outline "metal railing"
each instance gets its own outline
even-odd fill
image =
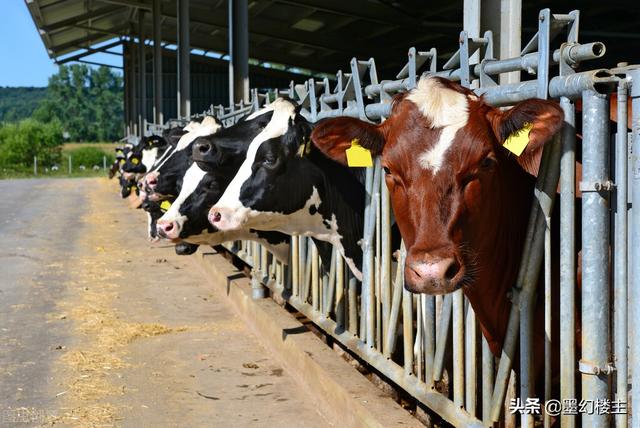
[[[404,248],[394,257],[391,247],[392,210],[379,159],[367,171],[363,247],[363,279],[360,285],[334,250],[331,265],[322,270],[317,250],[309,238],[292,237],[290,263],[280,263],[256,242],[230,242],[227,246],[252,267],[255,296],[261,296],[261,285],[267,285],[331,336],[454,426],[487,426],[503,419],[507,427],[518,424],[510,409],[512,400],[533,398],[532,330],[545,329],[545,386],[542,400],[551,400],[551,342],[560,342],[560,404],[611,399],[609,406],[628,402],[628,383],[640,385],[640,352],[640,330],[627,327],[640,324],[640,210],[631,210],[631,201],[640,199],[640,67],[632,66],[576,72],[577,64],[603,56],[606,47],[601,42],[578,44],[579,13],[553,14],[547,8],[539,13],[539,30],[517,58],[495,60],[491,31],[476,39],[461,31],[459,50],[437,71],[437,50],[420,51],[410,48],[407,63],[393,80],[379,80],[374,59],[351,61],[349,73],[338,72],[333,88],[328,80],[311,79],[280,92],[299,102],[303,115],[313,122],[327,117],[350,116],[374,122],[383,121],[389,114],[393,94],[414,88],[421,74],[446,77],[473,89],[493,106],[504,106],[534,97],[558,99],[565,114],[565,127],[556,140],[546,145],[536,187],[518,279],[514,285],[511,310],[501,358],[494,358],[476,322],[473,310],[461,291],[444,296],[414,295],[403,288]],[[560,201],[560,313],[552,313],[551,309],[551,240],[550,219],[559,183]],[[582,231],[576,232],[575,191],[576,132],[582,134]],[[251,104],[214,109],[218,117],[230,125],[243,114],[269,102],[269,96],[252,91]],[[609,426],[611,415],[597,410],[579,416],[566,411],[560,415],[562,427],[575,427],[580,416],[584,426]],[[533,326],[534,296],[544,293],[545,326]],[[503,85],[497,83],[498,74],[519,71],[535,77],[531,80]],[[609,94],[617,89],[617,127],[614,139],[609,129]],[[582,235],[582,289],[576,290],[577,235]],[[633,100],[633,152],[629,151],[627,127],[627,95]],[[576,130],[576,98],[583,101],[582,130]],[[576,349],[576,315],[582,319],[581,356]],[[631,416],[622,413],[615,417],[615,426],[626,427]],[[560,316],[560,337],[551,337],[551,322]],[[534,415],[523,413],[518,425],[533,427]],[[553,422],[542,401],[540,406],[545,428]],[[515,355],[519,354],[519,376],[512,370]],[[541,268],[545,288],[536,290]],[[640,403],[640,388],[633,388],[633,398]],[[480,62],[472,65],[470,58],[477,53]],[[576,386],[577,374],[582,379],[581,389]]]

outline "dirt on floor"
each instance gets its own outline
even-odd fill
[[[156,427],[237,426],[263,426],[284,425],[318,427],[328,425],[310,400],[230,309],[222,296],[207,288],[202,274],[192,259],[175,255],[172,248],[149,244],[146,239],[145,216],[120,199],[113,183],[103,179],[77,179],[73,180],[20,180],[18,186],[28,193],[34,190],[49,192],[71,191],[83,194],[81,206],[58,206],[54,197],[33,208],[48,211],[40,214],[9,213],[23,218],[24,230],[51,229],[49,233],[68,237],[68,242],[58,245],[53,252],[40,254],[40,263],[19,268],[7,291],[14,294],[11,312],[0,306],[0,324],[7,326],[3,339],[20,341],[20,324],[52,333],[47,340],[34,340],[28,345],[42,354],[34,363],[38,376],[18,375],[30,368],[0,371],[3,395],[0,400],[1,421],[24,427],[25,418],[34,425],[91,427],[106,426]],[[7,347],[9,361],[18,368],[26,358],[24,346]],[[21,293],[29,285],[18,279],[39,274],[41,290],[37,293]],[[57,216],[56,221],[43,225],[47,215]],[[52,304],[44,308],[38,304],[44,297]],[[14,322],[12,311],[24,319],[21,323]],[[0,266],[12,259],[0,258]]]

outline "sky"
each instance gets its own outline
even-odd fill
[[[48,54],[25,4],[24,0],[3,0],[2,5],[3,18],[0,27],[0,75],[0,86],[47,86],[49,76],[57,72],[57,67]],[[87,60],[117,64],[121,63],[121,58],[106,54],[97,54],[87,57]]]

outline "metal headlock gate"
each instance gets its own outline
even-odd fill
[[[579,11],[555,15],[547,8],[539,13],[539,29],[517,58],[494,60],[492,32],[474,38],[461,31],[459,49],[438,72],[436,50],[422,51],[410,48],[406,65],[393,80],[379,80],[374,59],[351,61],[349,72],[338,71],[333,89],[329,80],[310,80],[281,91],[302,105],[303,115],[313,122],[327,117],[350,116],[373,122],[383,121],[389,114],[393,94],[415,87],[420,74],[442,76],[471,88],[493,106],[506,106],[530,98],[559,99],[567,121],[561,135],[544,148],[518,279],[512,291],[512,306],[501,358],[495,359],[477,326],[473,311],[460,290],[445,296],[414,295],[403,288],[404,248],[397,264],[392,256],[390,228],[393,216],[379,158],[366,174],[366,203],[363,248],[363,280],[360,287],[334,248],[331,265],[323,276],[317,250],[309,238],[293,236],[289,266],[280,263],[256,242],[237,242],[227,246],[252,267],[255,298],[264,295],[263,284],[286,297],[289,303],[324,331],[454,426],[486,426],[502,420],[508,427],[518,424],[511,406],[519,400],[536,414],[533,398],[532,330],[544,328],[546,336],[544,397],[539,406],[546,427],[552,424],[552,409],[545,406],[551,398],[551,341],[561,343],[560,406],[592,404],[580,411],[564,411],[558,416],[563,427],[583,426],[596,427],[610,426],[625,427],[632,421],[630,401],[640,404],[640,390],[627,385],[640,385],[640,347],[640,311],[640,210],[631,210],[631,201],[640,199],[640,65],[575,72],[577,64],[603,56],[606,47],[601,43],[578,43]],[[579,184],[582,194],[582,289],[576,289],[576,215],[575,208],[576,112],[574,101],[582,98],[582,178]],[[551,247],[550,218],[559,182],[561,255],[560,313],[551,312]],[[228,125],[270,99],[254,90],[251,103],[213,110]],[[545,325],[533,326],[534,296],[544,292]],[[498,74],[523,71],[534,79],[510,84],[497,84]],[[609,129],[609,96],[617,90],[617,129]],[[581,306],[582,354],[577,356],[575,310]],[[627,97],[632,97],[633,132],[627,135]],[[535,415],[526,411],[519,413],[521,426],[533,427]],[[436,388],[445,375],[445,367],[453,367],[448,376],[449,392],[441,393]],[[551,337],[551,317],[560,317],[560,337]],[[544,289],[536,290],[541,266],[545,280]],[[520,357],[518,377],[512,369],[517,353]],[[640,427],[640,418],[634,418],[632,426]]]

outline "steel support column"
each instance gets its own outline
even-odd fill
[[[640,329],[636,327],[640,325],[640,262],[640,205],[640,68],[629,72],[632,80],[631,94],[632,102],[632,133],[633,137],[631,167],[632,191],[631,196],[632,208],[629,220],[631,253],[629,271],[629,302],[630,314],[629,325],[633,326],[630,334],[629,365],[632,370],[632,394],[631,401],[636,404],[636,410],[640,401],[640,363]],[[640,426],[637,410],[633,422],[633,428]]]
[[[178,81],[178,116],[182,118],[191,116],[190,105],[190,44],[189,21],[189,0],[177,0],[178,12]]]
[[[610,350],[609,309],[609,205],[607,196],[603,186],[608,183],[609,125],[609,108],[607,96],[588,90],[583,93],[583,174],[581,183],[582,195],[582,240],[583,244],[582,259],[582,328],[587,334],[582,334],[582,357],[580,363],[582,375],[582,399],[594,401],[609,398],[609,375],[602,372],[608,369]],[[609,427],[609,414],[582,413],[582,426],[587,427]]]
[[[522,0],[487,0],[482,2],[481,27],[485,30],[491,30],[493,34],[494,51],[497,59],[517,58],[520,54],[521,50],[522,10]],[[511,72],[500,75],[499,84],[514,83],[520,81],[520,72]]]
[[[160,0],[153,0],[153,38],[154,42],[153,57],[153,70],[154,92],[154,110],[153,115],[155,123],[159,124],[163,124],[163,100],[162,77],[162,49],[161,26],[161,10]]]
[[[131,64],[130,68],[131,98],[131,103],[132,111],[131,121],[132,123],[131,132],[134,136],[138,134],[138,113],[139,109],[138,98],[138,69],[137,71],[138,63],[138,57],[136,53],[136,44],[133,40],[129,43],[130,49],[129,49]]]
[[[248,25],[248,9],[247,0],[229,0],[228,4],[229,18],[229,52],[230,56],[229,67],[229,87],[230,105],[242,101],[249,103],[249,75],[248,52],[249,30]]]
[[[140,91],[138,124],[139,128],[139,135],[140,137],[144,136],[145,124],[147,118],[146,111],[146,60],[145,49],[144,18],[144,12],[141,8],[138,12],[138,59],[139,81]]]

